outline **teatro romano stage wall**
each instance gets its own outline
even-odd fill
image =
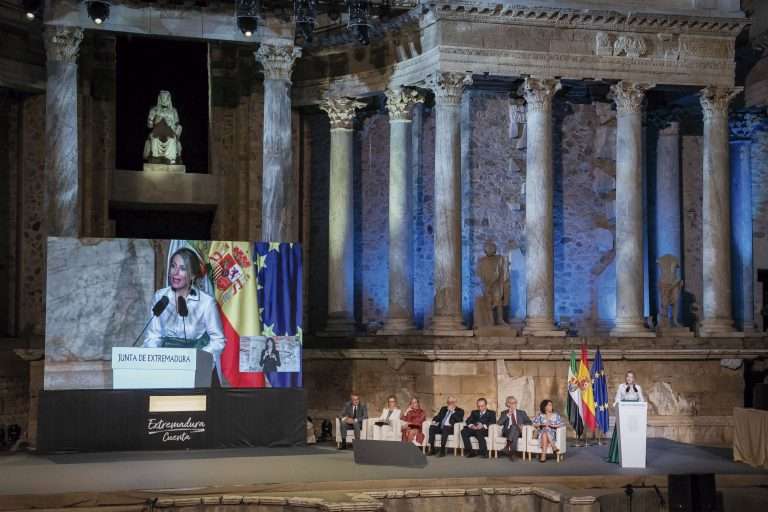
[[[768,13],[760,2],[712,1],[415,1],[400,1],[391,17],[379,20],[366,47],[340,29],[317,35],[311,43],[294,38],[293,24],[269,17],[253,40],[218,29],[198,34],[197,24],[142,24],[119,15],[99,29],[85,22],[72,1],[47,11],[44,27],[13,20],[14,7],[0,5],[0,196],[0,424],[19,423],[34,444],[37,393],[42,385],[46,236],[300,241],[304,248],[304,379],[312,418],[332,418],[353,389],[374,409],[394,393],[402,405],[413,394],[432,410],[454,394],[465,409],[483,395],[494,410],[512,393],[529,412],[547,397],[564,411],[568,360],[583,342],[602,351],[611,390],[631,368],[649,395],[649,435],[689,442],[727,444],[732,439],[732,408],[751,404],[753,385],[768,376],[764,282],[768,277],[768,75],[763,55]],[[186,147],[203,146],[181,172],[152,172],[140,164],[146,116],[163,87],[164,60],[178,58],[191,69],[204,61],[202,97],[173,94]],[[488,242],[494,242],[506,273],[500,325],[481,326],[477,319],[486,288],[480,271]],[[157,20],[179,19],[181,12],[213,22],[232,8],[213,3],[194,8],[162,2],[149,8]],[[136,47],[146,36],[166,41],[172,34],[186,39],[140,59]],[[662,321],[660,291],[674,289],[673,326]],[[676,258],[672,281],[660,272],[657,260],[666,254]],[[132,108],[140,110],[140,126],[129,120]],[[152,100],[135,106],[130,98],[144,95]],[[59,127],[55,139],[45,127]]]

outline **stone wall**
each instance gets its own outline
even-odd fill
[[[304,370],[310,417],[333,418],[352,391],[360,394],[369,407],[369,414],[377,414],[392,393],[403,406],[413,396],[418,396],[429,415],[436,413],[449,395],[456,396],[460,405],[468,414],[479,397],[487,397],[490,409],[501,410],[506,396],[513,393],[527,412],[535,412],[543,399],[552,399],[557,410],[565,414],[568,354],[562,347],[562,340],[540,340],[536,342],[521,342],[506,348],[496,348],[499,340],[474,338],[473,345],[441,349],[415,348],[432,342],[426,338],[412,338],[394,344],[402,348],[366,348],[340,349],[306,350]],[[725,445],[732,441],[732,407],[742,406],[744,398],[744,364],[699,357],[662,355],[673,340],[662,339],[646,344],[635,344],[630,351],[606,340],[602,347],[606,374],[608,379],[608,401],[612,405],[614,395],[627,370],[633,370],[645,393],[649,406],[649,435],[687,442]],[[552,347],[549,355],[522,355],[527,349],[541,349]],[[629,354],[636,349],[645,349],[647,356],[639,357]],[[565,345],[578,350],[577,339]]]

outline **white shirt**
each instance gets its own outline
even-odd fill
[[[622,401],[636,401],[643,402],[645,401],[643,395],[641,386],[637,384],[629,385],[622,383],[617,389],[613,406],[615,406]]]
[[[445,416],[442,422],[442,426],[450,426],[450,420],[451,416],[455,413],[455,409],[452,410],[448,408]]]
[[[384,408],[381,415],[378,420],[382,421],[400,419],[401,417],[401,409],[397,408],[391,410],[388,408]]]
[[[214,358],[223,351],[226,341],[224,335],[220,316],[214,298],[194,287],[186,299],[188,312],[188,316],[184,319],[178,314],[175,294],[170,286],[157,291],[154,295],[151,306],[153,306],[164,296],[169,297],[169,303],[163,312],[159,317],[153,317],[148,327],[143,345],[145,347],[161,347],[163,337],[185,338],[185,331],[187,340],[195,340],[207,333],[210,339],[209,344],[201,349],[212,354]]]

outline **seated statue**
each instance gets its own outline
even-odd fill
[[[676,276],[679,268],[679,261],[674,255],[666,254],[657,259],[657,263],[659,267],[659,300],[658,323],[659,327],[678,327],[676,316],[677,316],[677,305],[684,282]]]
[[[503,308],[509,304],[509,274],[507,260],[504,256],[496,254],[497,249],[495,243],[487,242],[484,247],[485,256],[480,258],[477,265],[477,274],[482,284],[483,294],[476,300],[474,313],[475,327],[502,326],[508,326],[503,317]]]
[[[180,124],[177,110],[173,107],[170,92],[166,91],[160,91],[156,105],[151,108],[148,116],[147,125],[151,130],[145,145],[143,155],[145,161],[156,164],[181,165],[181,155],[182,147],[180,139],[182,128]]]

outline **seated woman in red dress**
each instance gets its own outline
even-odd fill
[[[422,431],[422,425],[426,418],[425,411],[421,408],[419,400],[415,397],[410,400],[409,405],[405,412],[401,418],[403,422],[402,431],[402,442],[410,442],[420,446],[424,443],[424,435]]]

